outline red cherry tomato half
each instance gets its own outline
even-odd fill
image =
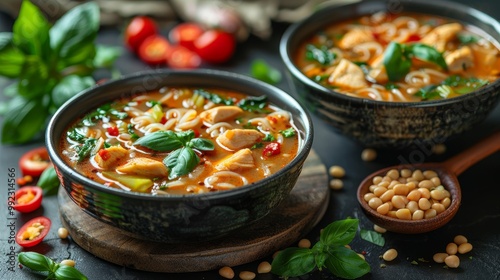
[[[194,44],[196,51],[201,58],[208,62],[213,63],[222,63],[227,61],[232,55],[234,51],[235,47],[235,41],[234,37],[230,34],[222,31],[216,30],[208,30],[195,40]]]
[[[16,191],[14,197],[15,203],[13,207],[16,210],[22,213],[26,213],[34,211],[40,207],[42,202],[42,194],[43,192],[41,188],[36,186],[26,186],[21,188]]]
[[[201,64],[201,58],[194,52],[184,47],[180,46],[174,46],[167,59],[167,63],[169,67],[176,69],[187,69],[198,68]]]
[[[21,157],[19,161],[19,165],[22,175],[25,176],[39,177],[46,168],[50,166],[50,161],[46,147],[40,147],[34,149],[27,152]]]
[[[111,126],[106,129],[108,134],[111,136],[117,136],[119,135],[119,131],[118,127],[114,126]]]
[[[191,23],[183,23],[179,24],[170,30],[169,34],[169,38],[172,43],[175,43],[191,50],[195,50],[194,45],[194,41],[204,33],[204,29],[199,25],[195,23]]]
[[[167,39],[163,37],[158,35],[154,35],[147,38],[143,41],[139,48],[138,54],[141,60],[146,63],[152,65],[156,65],[163,64],[171,51],[172,48],[170,44]]]
[[[47,218],[42,216],[33,219],[25,223],[19,230],[16,235],[16,241],[20,246],[25,247],[31,247],[36,245],[40,243],[45,237],[49,231],[51,225],[51,221]]]
[[[280,154],[281,150],[281,146],[280,143],[276,142],[271,142],[265,146],[262,153],[264,157],[268,157],[273,156]]]
[[[137,52],[142,42],[148,37],[154,35],[158,33],[157,25],[151,18],[144,16],[137,16],[132,19],[130,23],[126,26],[124,37],[126,46],[132,50],[132,51]]]

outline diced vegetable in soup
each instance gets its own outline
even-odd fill
[[[300,46],[296,54],[295,62],[298,68],[309,78],[326,87],[350,96],[384,101],[407,102],[451,98],[471,92],[498,79],[500,74],[500,55],[497,42],[489,41],[478,28],[468,26],[440,17],[416,14],[402,14],[396,15],[380,12],[375,14],[335,24],[318,32]]]
[[[255,97],[221,89],[163,88],[158,91],[130,97],[126,97],[104,105],[88,113],[69,127],[61,143],[63,157],[67,163],[80,173],[93,180],[108,186],[132,191],[156,194],[185,194],[227,190],[240,187],[260,180],[278,171],[290,162],[296,155],[301,139],[290,113],[270,104],[265,96]]]

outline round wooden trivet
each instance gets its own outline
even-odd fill
[[[311,151],[296,185],[287,200],[274,211],[267,216],[251,226],[241,229],[235,233],[225,237],[205,243],[187,244],[167,244],[143,240],[134,238],[111,226],[95,219],[84,212],[74,203],[70,199],[66,192],[61,187],[58,195],[61,221],[68,230],[73,240],[82,248],[100,258],[119,265],[146,271],[175,273],[205,271],[217,269],[223,266],[235,266],[251,262],[268,256],[281,249],[290,245],[306,234],[317,224],[324,214],[328,205],[329,197],[328,178],[325,167],[315,152]]]

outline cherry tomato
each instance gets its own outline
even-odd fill
[[[180,46],[174,46],[167,59],[167,63],[169,67],[176,69],[190,69],[199,67],[201,64],[201,58],[194,52],[184,47]]]
[[[51,225],[51,221],[47,218],[42,216],[33,219],[25,223],[19,230],[16,235],[16,241],[20,246],[25,247],[30,247],[34,246],[38,244],[42,241],[49,231]]]
[[[171,51],[172,48],[170,44],[167,39],[159,35],[154,35],[145,39],[139,47],[138,54],[141,60],[148,64],[153,65],[157,65],[165,63],[166,59]]]
[[[281,146],[280,143],[276,142],[271,142],[265,146],[262,153],[264,157],[268,157],[273,156],[280,154],[281,150]]]
[[[114,126],[111,126],[106,129],[108,134],[111,136],[117,136],[119,135],[119,131],[118,127]]]
[[[234,51],[235,47],[235,41],[234,37],[230,34],[222,31],[216,30],[209,30],[204,33],[198,38],[194,41],[194,45],[197,53],[201,58],[208,62],[213,63],[222,63],[228,60],[232,55]]]
[[[158,29],[156,24],[151,18],[144,16],[138,16],[133,18],[127,26],[125,30],[125,42],[126,46],[130,48],[132,51],[137,52],[142,42],[148,37],[154,35],[158,33]]]
[[[179,24],[170,30],[169,34],[169,38],[172,43],[175,43],[191,50],[195,50],[194,41],[204,33],[204,29],[199,25],[195,23],[191,23],[183,23]]]
[[[27,175],[35,177],[39,177],[46,168],[50,166],[50,161],[46,147],[40,147],[34,149],[27,152],[21,157],[19,161],[19,165],[21,172],[23,176],[27,176]]]
[[[39,208],[42,202],[42,194],[43,192],[41,188],[36,186],[26,186],[21,188],[16,191],[14,197],[15,203],[13,207],[16,210],[22,213],[26,213],[34,211]]]
[[[413,42],[420,41],[421,39],[421,37],[417,34],[413,34],[411,35],[407,38],[406,42]]]

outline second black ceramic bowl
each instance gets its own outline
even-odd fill
[[[440,143],[469,129],[483,120],[496,105],[500,98],[500,79],[469,94],[449,99],[419,102],[387,102],[356,98],[348,96],[322,86],[305,76],[294,64],[294,59],[297,49],[301,43],[324,27],[334,23],[382,11],[393,13],[412,12],[447,17],[467,25],[473,25],[480,28],[495,41],[500,42],[500,24],[493,18],[477,10],[453,2],[416,0],[384,1],[361,1],[348,5],[323,7],[306,19],[291,26],[283,35],[280,45],[280,54],[287,68],[296,91],[308,109],[336,130],[356,140],[366,146],[392,148],[402,148],[414,145],[432,145]]]
[[[173,243],[207,241],[243,228],[257,221],[268,214],[286,198],[296,183],[304,162],[310,151],[313,139],[313,127],[308,113],[290,96],[277,88],[256,80],[232,73],[208,70],[182,71],[159,70],[140,73],[85,90],[63,105],[55,114],[51,120],[46,133],[46,142],[50,157],[54,165],[62,185],[71,198],[80,208],[91,216],[142,239]],[[104,186],[89,179],[68,166],[61,157],[60,142],[66,127],[92,109],[123,96],[138,94],[160,89],[165,86],[200,87],[212,87],[236,91],[255,96],[267,95],[269,101],[292,114],[294,123],[298,129],[302,140],[296,157],[281,170],[258,182],[233,190],[202,194],[180,196],[154,196],[150,194],[131,192]]]

